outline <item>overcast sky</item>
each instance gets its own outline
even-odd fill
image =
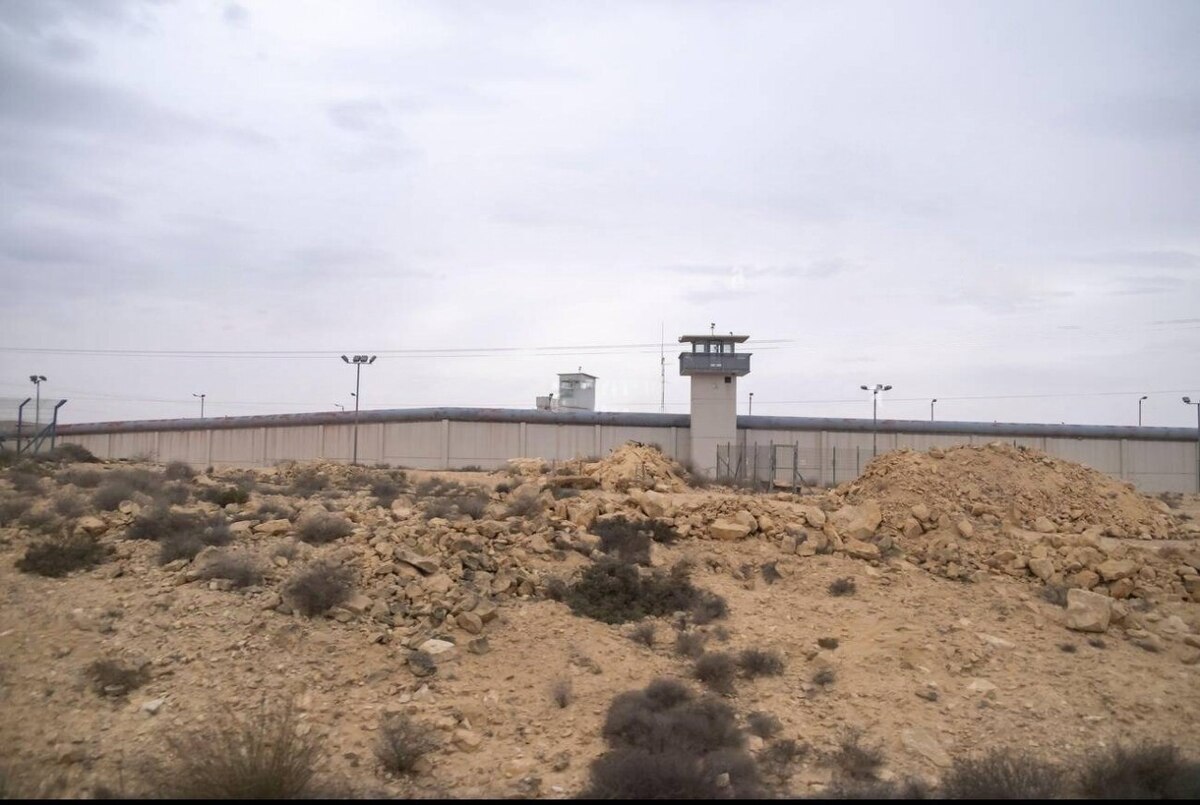
[[[1180,2],[479,2],[0,0],[0,398],[32,394],[31,372],[47,376],[43,397],[67,397],[66,422],[198,415],[201,392],[210,416],[353,408],[354,371],[337,354],[380,353],[362,377],[365,408],[441,405],[527,407],[577,366],[597,376],[601,410],[659,411],[659,334],[667,336],[667,411],[687,411],[687,379],[678,377],[678,334],[716,329],[751,335],[752,373],[740,382],[741,413],[752,390],[755,415],[871,416],[862,384],[891,383],[880,416],[925,419],[936,396],[938,419],[1136,424],[1138,395],[1147,394],[1145,424],[1194,425],[1196,412],[1178,399],[1200,389],[1200,3]]]

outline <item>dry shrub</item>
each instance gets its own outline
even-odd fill
[[[89,508],[88,503],[82,496],[75,494],[62,494],[55,498],[53,506],[56,513],[63,518],[72,519],[79,518],[88,512]]]
[[[59,472],[56,476],[56,481],[60,484],[71,484],[82,489],[94,489],[102,483],[104,476],[100,470],[93,468],[68,468]]]
[[[260,501],[256,507],[254,516],[262,520],[284,519],[291,520],[297,512],[284,498],[272,497]]]
[[[782,728],[782,724],[778,718],[771,714],[763,711],[751,712],[747,717],[748,732],[761,738],[768,739],[779,733]]]
[[[61,442],[52,450],[44,454],[46,459],[52,461],[60,463],[98,463],[102,461],[94,455],[91,451],[81,445],[67,442]]]
[[[563,678],[557,680],[552,684],[551,689],[552,698],[557,706],[561,709],[567,708],[573,699],[573,686],[570,679]]]
[[[33,507],[23,513],[18,520],[19,524],[27,529],[47,533],[52,533],[60,529],[62,524],[60,519],[51,508]]]
[[[313,512],[302,517],[297,524],[297,534],[300,539],[307,543],[316,545],[325,544],[349,535],[353,530],[352,524],[343,517],[327,512]]]
[[[1056,798],[1060,795],[1064,777],[1062,770],[1055,765],[1043,762],[1029,754],[998,748],[979,758],[957,758],[941,781],[939,795],[949,799],[1045,799]]]
[[[235,485],[223,485],[206,487],[199,494],[199,498],[205,501],[213,503],[223,508],[231,504],[241,505],[247,502],[253,487],[244,480]]]
[[[542,503],[537,495],[527,492],[512,498],[508,503],[504,513],[504,517],[516,517],[526,519],[539,517],[542,513]]]
[[[32,501],[27,497],[15,496],[0,499],[0,527],[8,526],[14,523],[32,507]]]
[[[389,476],[373,478],[370,482],[369,488],[378,505],[385,508],[389,508],[404,488],[399,481]]]
[[[830,668],[824,668],[815,672],[812,677],[812,682],[817,685],[824,687],[831,685],[836,681],[836,674],[834,670]]]
[[[187,463],[182,461],[172,461],[165,465],[163,473],[164,477],[168,480],[179,481],[190,481],[195,477],[196,473],[194,469]]]
[[[102,482],[96,490],[92,498],[93,504],[102,511],[115,511],[121,502],[131,500],[137,490],[133,485],[123,479],[111,477]]]
[[[673,526],[660,520],[631,520],[621,515],[595,520],[588,530],[601,538],[601,551],[624,561],[645,565],[650,565],[650,546],[653,541],[668,545],[678,540],[678,533]]]
[[[188,484],[184,482],[171,482],[163,485],[155,499],[159,505],[184,505],[190,500],[191,494],[191,490]]]
[[[784,658],[779,652],[756,649],[746,649],[739,654],[737,662],[743,674],[748,678],[755,678],[761,676],[778,676],[784,672],[786,665]]]
[[[490,500],[490,495],[488,491],[478,486],[465,486],[455,481],[434,477],[419,483],[414,491],[418,498],[423,498],[424,514],[427,519],[437,518],[452,519],[462,516],[480,519],[483,515]]]
[[[1041,589],[1039,593],[1042,599],[1056,606],[1062,607],[1066,607],[1068,589],[1066,586],[1057,584],[1046,584]]]
[[[113,697],[122,697],[146,684],[150,679],[149,670],[144,666],[135,667],[126,665],[120,661],[103,659],[94,661],[84,669],[84,675],[97,695]]]
[[[676,638],[675,645],[675,652],[682,656],[694,659],[703,655],[708,640],[708,636],[700,632],[692,631],[690,632],[679,632]]]
[[[305,733],[295,708],[290,704],[270,704],[264,699],[255,711],[241,717],[228,709],[220,710],[208,722],[181,733],[167,731],[163,758],[152,762],[147,775],[150,788],[154,797],[177,799],[294,799],[315,797],[322,793],[317,788],[317,770],[325,754],[321,738],[315,731]]]
[[[233,540],[226,519],[220,514],[209,516],[177,511],[160,506],[149,509],[138,515],[127,529],[125,535],[127,539],[137,539],[157,541],[160,546],[159,560],[162,565],[181,558],[192,559],[205,547],[227,545]]]
[[[231,581],[234,588],[243,588],[259,584],[263,578],[262,566],[256,557],[245,553],[226,550],[207,558],[199,574],[199,578],[207,580],[212,579],[223,579]]]
[[[636,567],[613,559],[604,559],[586,568],[578,581],[568,588],[565,600],[574,612],[610,624],[621,623],[686,611],[705,606],[712,607],[714,601],[724,602],[715,595],[695,588],[688,579],[686,566],[678,565],[668,573],[656,571],[642,576]]]
[[[1175,745],[1146,743],[1130,747],[1118,745],[1086,762],[1079,775],[1078,793],[1087,798],[1108,799],[1200,799],[1200,763],[1185,758]]]
[[[854,780],[874,779],[886,759],[881,745],[869,745],[863,742],[863,736],[860,730],[851,730],[842,739],[837,750],[833,756],[833,760],[840,772],[847,777]]]
[[[656,625],[653,623],[643,623],[635,627],[630,634],[630,637],[634,642],[650,648],[654,647],[656,635]]]
[[[39,495],[41,491],[42,476],[37,472],[27,467],[16,467],[8,471],[7,476],[15,491],[27,495]]]
[[[855,594],[857,590],[855,582],[853,578],[846,577],[837,579],[830,584],[828,590],[829,594],[833,596],[843,596]]]
[[[290,489],[290,494],[297,497],[309,497],[327,488],[329,484],[329,478],[314,467],[305,467],[298,471],[293,478]]]
[[[81,533],[74,534],[57,534],[34,542],[27,548],[24,556],[16,562],[16,567],[23,572],[32,573],[48,577],[57,578],[78,570],[95,567],[106,560],[111,551],[108,547],[101,544],[95,537]]]
[[[840,644],[839,639],[835,637],[823,637],[818,639],[817,643],[820,648],[828,650],[832,650],[837,649]]]
[[[379,735],[375,750],[376,757],[383,769],[391,774],[410,774],[414,772],[418,760],[438,746],[431,729],[419,724],[406,715],[399,714],[387,718],[380,724]]]
[[[298,571],[286,583],[283,588],[283,593],[289,600],[290,605],[306,617],[313,617],[323,613],[349,599],[353,591],[353,574],[349,569],[326,562],[317,562]]]
[[[695,678],[713,691],[726,695],[732,694],[734,690],[734,683],[737,673],[737,662],[733,656],[724,652],[707,652],[696,661],[693,671]]]

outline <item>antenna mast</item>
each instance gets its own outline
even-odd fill
[[[665,323],[660,323],[660,413],[665,413]]]

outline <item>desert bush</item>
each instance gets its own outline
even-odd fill
[[[697,680],[715,692],[727,695],[732,694],[734,689],[734,683],[737,673],[737,662],[733,656],[724,652],[709,652],[704,654],[696,660],[693,670],[693,674]]]
[[[656,626],[652,623],[642,623],[635,627],[630,633],[630,637],[634,642],[652,649],[655,643],[656,631]]]
[[[840,644],[838,638],[834,637],[823,637],[818,639],[817,643],[820,648],[828,650],[835,650]]]
[[[698,591],[690,613],[693,623],[700,625],[706,625],[716,620],[726,618],[729,612],[727,603],[724,598],[707,591]],[[719,628],[713,632],[722,640],[727,639],[727,633]],[[726,637],[720,636],[726,633]]]
[[[677,634],[675,645],[675,651],[678,655],[694,659],[700,657],[704,652],[709,637],[701,632],[693,631],[682,631]]]
[[[291,520],[296,515],[296,511],[284,498],[272,497],[261,500],[255,508],[254,517],[264,520],[283,519]]]
[[[283,588],[283,592],[295,609],[305,616],[312,617],[323,613],[349,599],[353,591],[353,574],[349,569],[326,562],[318,562],[300,570],[287,581]]]
[[[878,771],[885,761],[885,755],[881,746],[865,744],[860,730],[851,730],[841,739],[839,746],[832,759],[843,775],[854,780],[874,779]]]
[[[712,697],[697,698],[684,686],[674,680],[657,680],[644,690],[627,692],[616,697],[610,706],[602,731],[611,749],[593,763],[585,797],[625,798],[722,798],[754,796],[758,791],[757,773],[753,760],[741,750],[743,740],[732,709]],[[717,779],[727,773],[728,781]]]
[[[438,517],[450,519],[463,515],[476,519],[481,518],[491,498],[487,490],[477,486],[466,487],[456,481],[437,478],[431,478],[418,484],[415,491],[418,497],[428,498],[423,502],[426,520]]]
[[[146,684],[151,679],[147,666],[130,666],[116,660],[102,659],[93,662],[84,669],[84,675],[97,695],[115,697],[122,697]]]
[[[1045,584],[1039,592],[1040,597],[1044,600],[1056,606],[1063,607],[1067,606],[1067,597],[1068,589],[1066,586],[1057,584]]]
[[[223,579],[231,581],[235,588],[243,588],[259,584],[263,577],[262,567],[255,557],[243,552],[234,552],[226,550],[216,554],[206,560],[198,576],[202,579]]]
[[[241,505],[248,501],[252,487],[247,483],[243,481],[235,485],[220,485],[205,487],[197,496],[202,500],[213,503],[223,508],[228,505],[233,504]]]
[[[766,740],[778,734],[782,728],[782,724],[778,718],[771,714],[761,711],[751,712],[747,717],[748,732]]]
[[[163,473],[164,477],[168,480],[179,481],[190,481],[195,477],[196,473],[194,469],[187,463],[182,461],[173,461],[166,464]]]
[[[836,681],[836,674],[834,670],[830,668],[824,668],[815,672],[812,677],[812,682],[817,685],[824,687],[831,685]]]
[[[54,449],[45,454],[50,460],[62,463],[98,463],[102,461],[94,455],[91,451],[81,445],[63,442],[56,445]]]
[[[31,507],[18,518],[18,523],[26,529],[46,533],[53,533],[61,528],[61,520],[51,508],[39,507]]]
[[[837,579],[830,584],[828,588],[828,593],[833,596],[844,596],[856,594],[856,584],[853,578],[847,577]]]
[[[746,649],[739,654],[737,660],[738,665],[744,675],[748,678],[755,678],[761,676],[777,676],[783,673],[786,666],[784,658],[779,652],[756,649]]]
[[[588,530],[601,538],[601,550],[624,561],[646,565],[650,563],[650,542],[669,544],[678,539],[678,534],[674,527],[660,520],[631,520],[623,516],[617,516],[594,521]]]
[[[1078,648],[1076,644],[1069,642],[1064,642],[1059,644],[1059,648],[1061,652],[1073,654],[1077,652]]]
[[[329,484],[329,478],[314,467],[305,467],[295,473],[290,488],[290,494],[299,497],[309,497],[327,488]]]
[[[353,530],[352,524],[343,517],[327,512],[317,512],[304,515],[297,524],[297,534],[300,539],[307,543],[316,545],[325,544],[349,535]]]
[[[560,709],[567,708],[573,699],[573,685],[569,679],[563,678],[555,681],[551,687],[551,691],[552,699]]]
[[[543,589],[545,597],[551,600],[561,602],[565,602],[569,591],[569,587],[566,581],[559,577],[551,577],[546,580]]]
[[[793,739],[781,739],[772,742],[762,750],[759,756],[760,763],[772,771],[779,774],[786,774],[788,768],[794,763],[805,756],[809,752],[810,748],[807,743],[799,742]]]
[[[370,482],[369,488],[378,505],[387,508],[393,503],[402,491],[402,485],[396,480],[390,477],[374,477]]]
[[[207,546],[219,546],[229,544],[232,538],[226,519],[220,515],[207,516],[173,510],[157,505],[140,513],[125,531],[126,539],[152,540],[160,544],[159,561],[164,564],[180,558],[192,559]]]
[[[71,484],[82,489],[93,489],[99,486],[105,477],[100,470],[93,468],[68,468],[59,472],[55,477],[57,484]]]
[[[822,792],[822,796],[829,799],[848,800],[921,800],[934,798],[933,793],[925,782],[914,778],[905,778],[899,781],[870,779],[858,780],[840,778],[835,780]]]
[[[941,797],[952,799],[1028,799],[1032,800],[1058,798],[1062,792],[1063,772],[1056,766],[1042,761],[1028,754],[999,749],[978,758],[956,758],[951,768],[942,778],[939,789]]]
[[[109,471],[107,480],[124,482],[138,491],[151,495],[162,483],[162,476],[144,467],[120,467]]]
[[[22,515],[31,508],[32,502],[28,497],[16,496],[0,499],[0,527],[8,526],[17,522]]]
[[[1200,799],[1200,763],[1186,759],[1175,745],[1146,743],[1134,746],[1115,746],[1085,763],[1079,775],[1077,792],[1086,798],[1109,799]]]
[[[28,546],[23,557],[17,561],[16,566],[19,571],[55,578],[61,577],[77,570],[92,568],[105,561],[111,551],[94,537],[81,533],[76,534],[57,534],[37,541]]]
[[[533,518],[542,515],[542,503],[536,494],[526,492],[509,500],[504,513],[504,517]]]
[[[161,505],[184,505],[190,500],[191,494],[191,490],[188,484],[184,482],[171,482],[163,485],[155,497],[155,501]]]
[[[494,488],[497,494],[504,495],[512,492],[515,487],[511,482],[499,482]]]
[[[432,497],[444,497],[464,493],[466,488],[460,482],[438,476],[432,476],[417,483],[414,489],[414,494],[419,498]]]
[[[379,736],[375,749],[376,757],[384,771],[394,774],[410,774],[414,772],[418,760],[438,746],[433,733],[429,728],[415,722],[408,715],[400,714],[385,719],[380,725]]]
[[[688,579],[686,570],[678,566],[669,573],[657,571],[642,576],[636,567],[613,559],[604,559],[586,568],[578,581],[568,588],[565,599],[574,612],[611,624],[615,624],[690,610],[716,596],[695,588]]]
[[[133,485],[122,479],[110,477],[101,483],[93,495],[92,502],[101,511],[115,511],[121,502],[132,499],[136,491]]]
[[[1089,646],[1098,649],[1103,649],[1107,648],[1107,644],[1102,638],[1097,636],[1098,637],[1092,637],[1087,640]]]
[[[82,496],[74,494],[62,494],[55,498],[53,506],[54,510],[59,516],[69,519],[74,519],[83,516],[89,509],[88,503]]]
[[[148,782],[155,797],[178,799],[296,799],[317,797],[317,769],[324,756],[321,734],[304,730],[292,704],[269,704],[265,698],[255,711],[240,717],[230,709],[221,710],[206,722],[183,732],[168,731],[165,737],[164,758],[153,762],[148,773]]]
[[[561,500],[579,497],[581,493],[579,489],[561,486],[550,486],[552,496],[556,501]]]
[[[7,476],[15,491],[27,495],[38,495],[41,491],[42,476],[32,470],[18,467],[8,471]]]

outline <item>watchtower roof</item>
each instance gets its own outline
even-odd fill
[[[726,335],[718,334],[703,334],[701,335],[683,335],[678,338],[679,342],[692,342],[703,341],[712,342],[717,341],[731,343],[741,343],[747,341],[749,337],[748,335],[736,335],[730,334]]]

